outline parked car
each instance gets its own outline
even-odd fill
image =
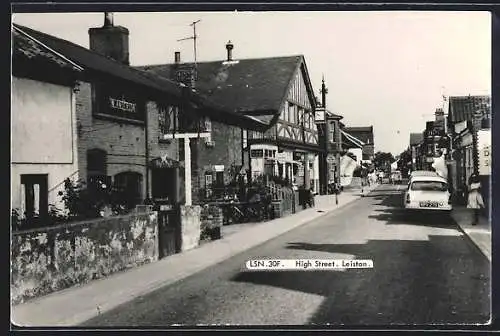
[[[413,176],[410,181],[407,189],[404,195],[404,208],[408,210],[439,211],[444,211],[449,213],[452,209],[451,200],[451,194],[446,180],[436,174],[435,176],[430,175],[426,176]]]

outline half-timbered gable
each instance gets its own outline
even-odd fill
[[[178,54],[175,59],[177,63],[146,66],[139,68],[173,80],[180,68],[192,67],[195,74],[195,84],[197,92],[219,106],[262,123],[265,127],[243,129],[241,142],[245,153],[245,167],[254,175],[264,173],[277,174],[299,183],[303,181],[307,186],[309,179],[316,179],[316,175],[313,171],[320,147],[318,143],[318,134],[314,120],[315,98],[303,55],[234,60],[228,52],[228,59],[224,61],[188,63],[182,63]],[[303,167],[307,167],[305,174]]]
[[[279,118],[275,127],[278,140],[289,141],[314,145],[318,145],[318,133],[314,119],[314,101],[312,89],[308,87],[306,79],[307,75],[304,64],[300,62],[287,91],[286,97],[281,107]]]

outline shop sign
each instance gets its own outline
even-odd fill
[[[213,167],[215,172],[223,172],[224,170],[224,165],[214,165]]]
[[[281,152],[283,153],[276,153],[276,159],[280,161],[285,161],[287,160],[287,156],[285,152]]]
[[[478,132],[478,143],[479,165],[479,175],[491,175],[491,133],[488,129],[484,131],[482,130]]]
[[[109,97],[109,101],[110,105],[111,108],[127,112],[130,112],[135,113],[136,111],[136,104],[120,99]]]

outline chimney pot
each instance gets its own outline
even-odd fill
[[[180,59],[180,52],[176,51],[174,55],[175,64],[179,64],[181,62]]]
[[[234,47],[234,46],[231,41],[228,41],[227,45],[226,43],[227,57],[227,61],[232,61],[232,50]]]
[[[109,12],[105,12],[104,25],[104,27],[110,27],[114,25],[113,22],[113,13]]]

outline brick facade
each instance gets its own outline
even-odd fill
[[[224,165],[224,184],[227,185],[234,177],[234,168],[242,166],[242,143],[241,128],[216,122],[212,122],[211,141],[212,145],[207,145],[205,139],[190,140],[194,144],[191,146],[193,155],[193,162],[192,178],[193,202],[199,203],[202,190],[205,189],[205,173],[212,173],[212,178],[215,183],[215,176],[214,165]]]
[[[76,95],[76,109],[78,141],[78,153],[80,177],[85,181],[88,176],[88,163],[87,156],[88,150],[99,149],[106,152],[106,175],[113,177],[117,174],[124,172],[133,172],[141,174],[142,178],[141,189],[142,187],[142,198],[144,198],[146,189],[145,180],[146,171],[145,160],[145,128],[144,124],[133,124],[116,120],[111,120],[99,119],[92,115],[93,104],[92,93],[92,84],[85,82],[79,82],[79,90]]]

